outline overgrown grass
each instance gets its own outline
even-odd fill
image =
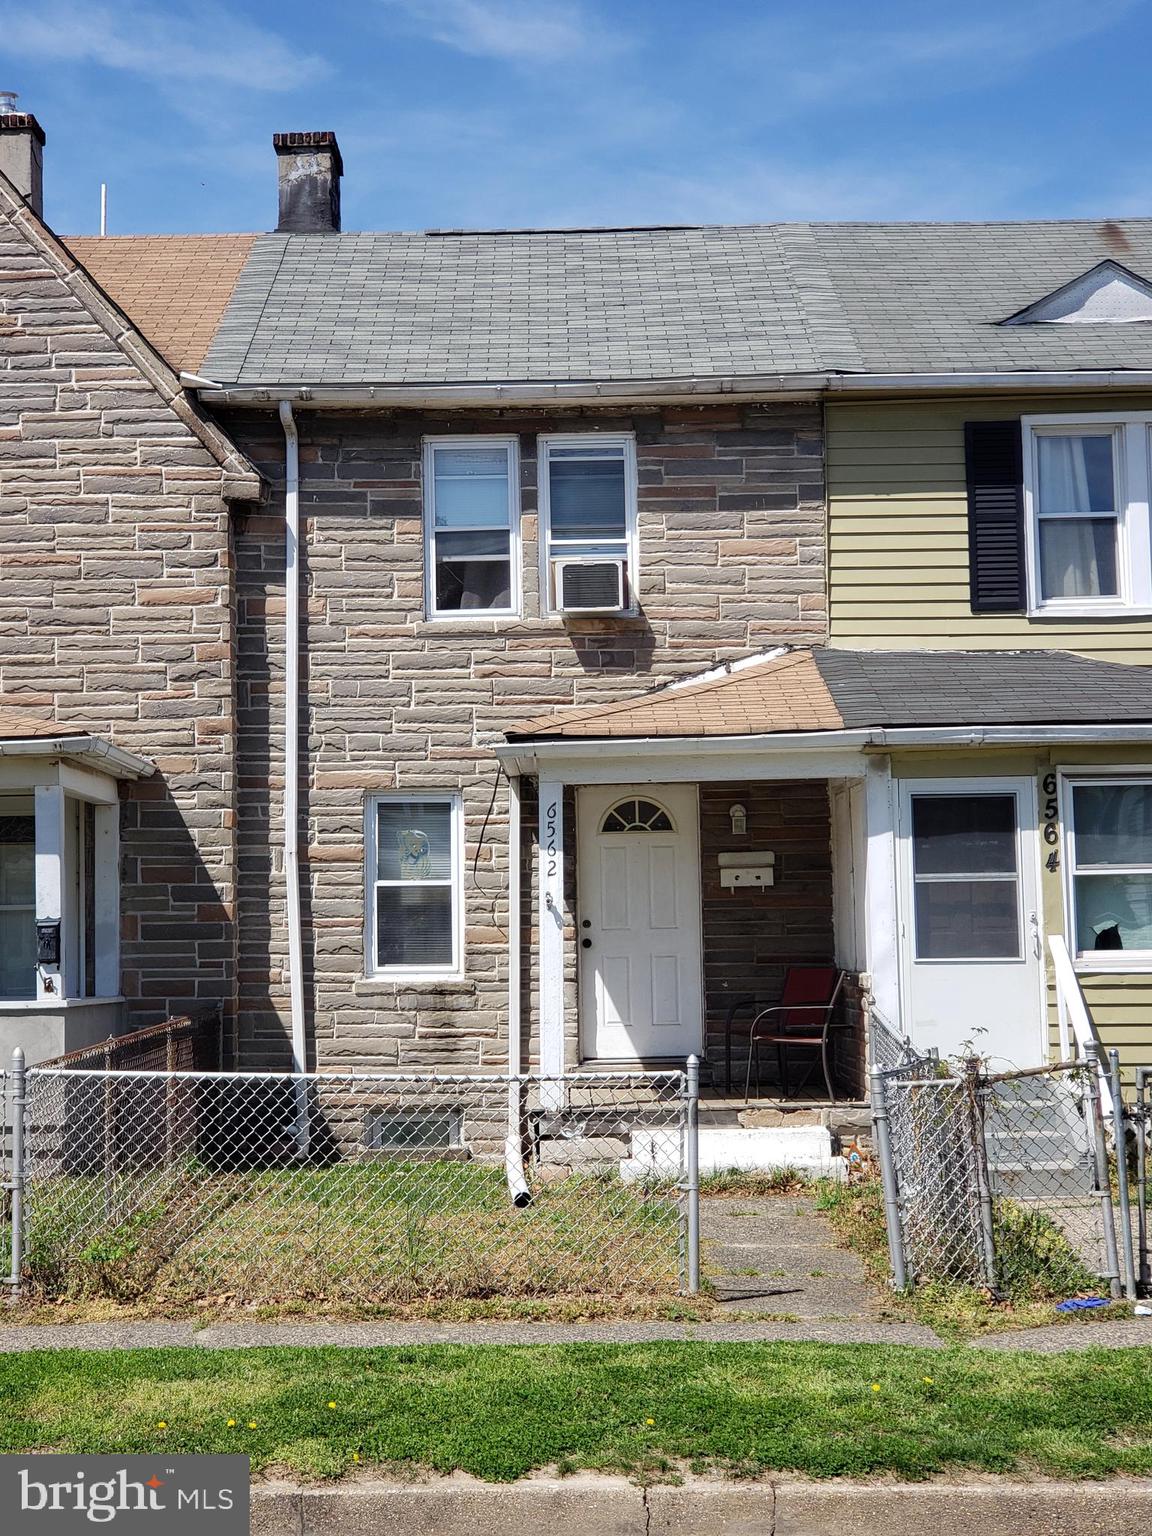
[[[109,1191],[100,1177],[57,1177],[33,1186],[28,1202],[27,1272],[32,1287],[40,1296],[175,1305],[202,1300],[270,1305],[292,1300],[404,1304],[416,1301],[638,1294],[671,1297],[678,1291],[678,1209],[674,1187],[622,1183],[614,1172],[575,1174],[538,1187],[524,1210],[511,1205],[502,1169],[482,1164],[381,1162],[308,1169],[207,1170],[190,1167],[158,1188],[155,1175],[119,1176]]]
[[[1001,1284],[1000,1298],[979,1287],[939,1282],[919,1284],[900,1299],[911,1316],[945,1334],[964,1337],[983,1332],[1029,1327],[1064,1321],[1096,1321],[1131,1315],[1122,1305],[1071,1315],[1056,1312],[1056,1301],[1080,1294],[1101,1294],[1101,1282],[1084,1265],[1061,1230],[1047,1216],[1006,1201],[996,1207],[997,1247]],[[817,1204],[830,1221],[840,1241],[861,1256],[868,1275],[879,1283],[889,1283],[890,1273],[882,1191],[878,1179],[845,1184],[821,1183]]]
[[[45,1352],[0,1357],[0,1451],[244,1452],[257,1469],[277,1467],[310,1477],[336,1478],[358,1465],[446,1473],[460,1470],[488,1480],[509,1480],[543,1467],[612,1471],[658,1479],[688,1468],[748,1476],[780,1470],[817,1477],[891,1475],[914,1480],[953,1469],[1084,1478],[1152,1473],[1152,1362],[1146,1350],[1048,1355],[865,1346],[663,1344],[648,1345],[310,1350]]]

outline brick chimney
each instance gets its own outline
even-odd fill
[[[42,159],[45,133],[34,116],[18,110],[16,92],[0,91],[0,169],[26,199],[38,217],[43,217]]]
[[[335,134],[329,131],[274,133],[273,143],[278,159],[279,212],[277,232],[302,233],[331,233],[340,231],[340,182],[343,169],[341,156]]]

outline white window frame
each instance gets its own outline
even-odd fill
[[[1152,949],[1093,951],[1082,954],[1078,951],[1075,877],[1077,873],[1076,837],[1073,789],[1078,786],[1102,786],[1144,783],[1152,786],[1152,766],[1142,765],[1094,767],[1058,770],[1058,801],[1063,838],[1062,885],[1065,919],[1065,941],[1075,969],[1087,973],[1152,973]],[[1152,866],[1107,866],[1108,871],[1118,875],[1147,873]]]
[[[495,435],[459,435],[425,436],[422,441],[422,502],[423,506],[425,618],[438,623],[466,622],[471,623],[491,619],[520,617],[522,610],[522,566],[519,440],[515,434]],[[436,606],[435,456],[438,449],[480,448],[504,448],[507,457],[509,534],[510,602],[507,607],[496,609],[439,610]],[[496,531],[470,528],[459,530],[440,530],[469,532]]]
[[[564,612],[555,604],[552,580],[552,561],[563,556],[563,544],[554,551],[551,530],[550,497],[550,455],[553,448],[588,448],[599,446],[612,450],[612,457],[622,450],[625,472],[625,552],[628,604],[621,614],[634,616],[639,613],[638,597],[640,581],[639,547],[637,531],[638,509],[638,476],[635,433],[581,433],[543,434],[538,437],[539,571],[542,614],[558,618]]]
[[[1152,497],[1152,412],[1122,412],[1102,414],[1048,414],[1023,417],[1023,485],[1028,575],[1028,612],[1031,617],[1093,618],[1152,614],[1152,529],[1149,522]],[[1114,442],[1114,478],[1116,494],[1118,594],[1100,597],[1042,598],[1039,550],[1038,467],[1037,439],[1044,434],[1074,434],[1080,432],[1112,435]]]
[[[462,794],[458,791],[424,791],[418,787],[370,794],[365,800],[365,977],[386,980],[410,981],[419,980],[438,981],[463,979],[465,916],[464,878],[464,823]],[[420,801],[429,804],[447,804],[451,811],[452,871],[451,880],[431,880],[423,883],[450,886],[452,891],[452,927],[453,953],[451,962],[440,966],[382,966],[377,963],[377,891],[380,886],[402,883],[378,880],[378,829],[377,806],[392,801]]]

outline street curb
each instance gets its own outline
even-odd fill
[[[253,1485],[252,1536],[436,1536],[463,1529],[473,1536],[672,1536],[827,1536],[833,1529],[837,1536],[922,1536],[927,1529],[935,1536],[1017,1536],[1040,1531],[1046,1536],[1119,1536],[1152,1522],[1152,1480],[1123,1479],[1104,1482],[854,1483],[694,1481],[678,1487],[641,1487],[623,1478],[586,1474],[565,1478],[532,1478],[509,1484],[488,1484],[452,1477],[429,1483],[364,1482],[334,1487],[304,1488],[286,1483]]]

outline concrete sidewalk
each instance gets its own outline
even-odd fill
[[[426,1344],[488,1345],[625,1344],[652,1342],[890,1344],[942,1349],[949,1344],[924,1325],[811,1319],[793,1322],[721,1321],[690,1323],[644,1322],[594,1322],[570,1324],[519,1321],[459,1323],[408,1322],[230,1323],[201,1326],[193,1321],[129,1321],[76,1324],[6,1324],[0,1316],[0,1354],[54,1349],[113,1350],[189,1347],[216,1349],[272,1347],[349,1348],[410,1347]],[[1049,1326],[986,1336],[969,1341],[970,1348],[1055,1353],[1097,1348],[1152,1347],[1152,1327],[1148,1319]]]
[[[936,1482],[921,1484],[777,1481],[731,1482],[698,1479],[677,1487],[641,1487],[624,1479],[589,1475],[566,1478],[541,1477],[499,1486],[461,1478],[401,1484],[363,1482],[308,1489],[280,1483],[253,1486],[252,1536],[424,1536],[464,1530],[471,1536],[664,1536],[829,1536],[858,1536],[883,1530],[886,1536],[969,1536],[1016,1536],[1041,1531],[1046,1536],[1117,1536],[1145,1528],[1152,1519],[1152,1480],[1116,1480],[1105,1483]]]

